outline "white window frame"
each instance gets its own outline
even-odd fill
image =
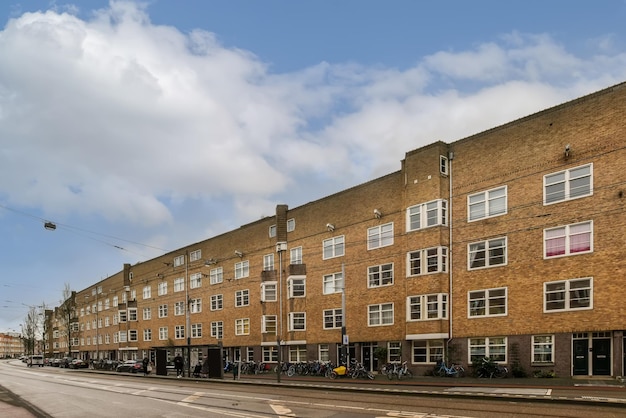
[[[388,303],[372,304],[367,306],[368,318],[368,327],[388,326],[392,326],[394,323],[394,302],[386,302]],[[388,313],[391,313],[390,320],[386,318]]]
[[[289,331],[306,331],[306,312],[290,312],[288,315],[288,321]]]
[[[173,267],[177,267],[181,266],[185,264],[185,257],[184,255],[180,255],[180,256],[175,257],[173,261]]]
[[[428,202],[422,203],[408,207],[406,211],[406,231],[408,232],[415,231],[437,226],[447,226],[447,215],[448,209],[447,200],[443,199],[438,199]],[[435,215],[433,218],[433,212]]]
[[[277,300],[278,282],[274,281],[261,282],[261,302],[276,302]]]
[[[144,300],[147,299],[151,299],[151,286],[149,285],[147,285],[143,287],[143,289],[142,296]]]
[[[263,271],[271,271],[275,269],[274,266],[274,255],[275,254],[271,253],[263,256]]]
[[[415,277],[430,274],[444,273],[447,272],[448,251],[447,247],[440,246],[438,247],[431,247],[408,252],[407,255],[407,277]],[[430,264],[434,259],[437,264]],[[431,270],[432,265],[436,267],[436,269]]]
[[[166,304],[160,304],[158,308],[158,318],[164,318],[168,316],[168,305]]]
[[[543,199],[544,205],[550,205],[593,195],[593,163],[571,168],[558,172],[548,174],[543,177]],[[551,199],[549,195],[548,189],[557,185],[562,185],[561,190],[557,191],[561,196]],[[581,187],[574,184],[588,178],[587,187]],[[582,193],[577,193],[576,188],[585,189]],[[556,195],[556,192],[551,193]]]
[[[295,229],[295,218],[291,218],[287,220],[287,222],[286,226],[287,232],[293,232]]]
[[[223,338],[223,321],[212,321],[211,324],[211,329],[210,336],[219,339]]]
[[[167,294],[167,289],[168,285],[167,282],[162,282],[158,283],[158,296],[168,295]]]
[[[223,294],[216,294],[210,296],[210,310],[213,311],[223,310]]]
[[[475,193],[468,195],[467,200],[467,214],[468,222],[472,222],[504,215],[508,213],[508,188],[506,185]],[[471,209],[478,207],[480,211],[477,213]]]
[[[345,254],[345,235],[340,235],[342,236],[338,236],[323,240],[323,250],[322,252],[323,256],[323,260],[344,256]]]
[[[447,176],[449,173],[449,161],[447,157],[443,155],[440,155],[440,165],[439,163],[440,170],[440,174]]]
[[[210,270],[209,274],[210,278],[210,285],[214,285],[223,282],[223,267],[217,267]]]
[[[235,291],[235,307],[240,307],[249,306],[249,290],[247,289],[243,289]]]
[[[407,322],[429,321],[447,319],[448,317],[448,293],[434,293],[432,294],[428,294],[408,296],[406,304],[406,318]]]
[[[144,307],[142,311],[142,316],[143,320],[150,320],[151,318],[151,307]]]
[[[368,250],[371,250],[393,245],[394,243],[394,226],[393,222],[392,222],[372,227],[367,229],[367,246]]]
[[[189,285],[190,289],[200,288],[202,285],[202,273],[194,273],[189,276]]]
[[[468,338],[468,364],[472,364],[473,361],[477,361],[487,357],[491,358],[495,362],[501,364],[507,364],[508,345],[508,341],[507,337],[502,337],[498,336],[496,337],[488,337]]]
[[[189,254],[189,258],[190,262],[197,261],[201,259],[202,258],[202,254],[201,249],[196,250],[192,251]]]
[[[394,263],[384,263],[384,264],[373,266],[368,266],[368,288],[377,288],[381,287],[390,286],[394,284]]]
[[[268,234],[270,238],[272,238],[276,237],[277,231],[277,226],[274,224],[275,225],[271,225],[268,229]]]
[[[175,339],[184,339],[186,335],[185,332],[185,326],[183,325],[176,325],[175,328]]]
[[[476,242],[468,244],[468,270],[476,270],[495,267],[506,266],[508,263],[508,242],[507,237],[500,237]],[[471,266],[480,262],[482,259],[485,264],[474,267]],[[482,255],[482,258],[477,258],[478,255]],[[502,254],[496,253],[501,250]]]
[[[533,335],[531,342],[531,364],[553,364],[555,357],[555,336],[550,334],[546,335]]]
[[[235,279],[240,279],[244,278],[249,277],[249,260],[246,260],[235,263],[234,267],[235,273]]]
[[[575,255],[592,253],[594,249],[593,243],[594,239],[593,229],[593,221],[586,221],[584,222],[559,226],[559,227],[544,229],[544,251],[543,249],[544,259],[550,259]],[[575,244],[575,237],[581,237],[588,234],[588,249],[580,250],[572,249]],[[547,243],[559,240],[563,240],[563,252],[552,255],[548,253],[550,247]],[[584,228],[588,225],[587,229]]]
[[[563,312],[571,311],[588,310],[593,309],[593,277],[584,277],[565,280],[553,281],[544,283],[544,313]],[[579,300],[588,300],[588,306],[572,307],[573,303]],[[562,301],[563,308],[548,309],[550,304],[556,304]],[[556,295],[561,293],[563,298],[548,300],[550,295]],[[588,292],[587,296],[577,294],[582,291]],[[550,289],[551,286],[559,286],[559,288]]]
[[[436,364],[444,358],[444,353],[445,347],[444,340],[413,340],[411,346],[412,364]],[[424,357],[424,361],[419,361],[416,359]]]
[[[235,335],[237,336],[248,335],[250,334],[250,319],[248,318],[239,318],[235,319]]]
[[[174,293],[179,292],[181,292],[185,290],[185,281],[184,277],[181,277],[174,279],[174,283],[173,288]]]
[[[159,340],[167,340],[168,338],[168,327],[166,326],[162,327],[159,327]]]
[[[143,341],[152,341],[152,333],[151,329],[144,329],[143,332]]]
[[[289,299],[296,298],[306,298],[306,276],[291,276],[287,278],[288,296]]]
[[[191,338],[201,338],[202,336],[202,323],[193,323],[195,324],[191,324]]]
[[[336,308],[332,309],[327,309],[323,310],[323,329],[340,329],[342,326],[343,316],[341,308]]]
[[[322,283],[323,287],[323,294],[330,294],[341,293],[344,287],[343,272],[337,272],[325,275],[324,274]]]
[[[196,313],[201,313],[202,311],[202,299],[200,298],[196,298],[194,299],[190,299],[189,304],[189,312],[193,314]]]
[[[264,315],[262,316],[261,327],[261,332],[267,334],[276,334],[277,332],[277,316],[275,315]]]
[[[180,316],[185,314],[185,305],[184,301],[178,301],[174,303],[174,315],[176,316]]]
[[[302,264],[303,260],[302,246],[298,246],[300,247],[295,247],[290,249],[290,264],[292,264],[297,265]]]
[[[476,318],[495,317],[508,316],[508,287],[500,287],[498,288],[472,290],[468,291],[468,310],[467,314],[469,319]],[[498,311],[502,309],[502,305],[497,302],[503,299],[504,300],[503,313]]]

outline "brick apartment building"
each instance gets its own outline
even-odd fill
[[[623,297],[626,166],[626,84],[621,84],[449,144],[440,141],[407,153],[399,171],[292,209],[278,204],[275,215],[136,265],[125,265],[122,271],[74,294],[75,316],[71,330],[73,357],[133,359],[164,352],[168,361],[177,351],[190,358],[191,364],[210,355],[217,346],[226,358],[271,362],[283,361],[338,360],[342,339],[348,343],[350,355],[374,371],[379,366],[373,350],[385,346],[388,361],[408,360],[414,374],[427,373],[441,357],[467,365],[485,356],[532,373],[552,370],[558,375],[625,375],[626,320]],[[57,338],[68,333],[63,328],[51,326]],[[51,334],[50,346],[61,347]]]

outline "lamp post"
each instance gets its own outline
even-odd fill
[[[348,363],[347,354],[348,336],[346,332],[346,307],[345,284],[345,266],[342,262],[342,285],[340,289],[342,294],[342,320],[341,333],[342,335],[341,339],[340,360],[343,360],[347,365]]]
[[[277,358],[278,362],[277,373],[277,382],[280,383],[281,381],[282,363],[282,353],[281,340],[283,333],[283,313],[282,282],[283,260],[283,253],[287,247],[287,242],[278,242],[276,246],[276,250],[279,255],[279,281],[278,285],[279,301],[279,332],[277,332]]]

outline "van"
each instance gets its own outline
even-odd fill
[[[31,355],[28,360],[28,363],[27,363],[29,367],[36,366],[43,367],[44,365],[44,359],[42,355]]]

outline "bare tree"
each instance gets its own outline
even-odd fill
[[[61,334],[66,338],[67,356],[71,356],[73,341],[73,337],[77,330],[76,314],[75,310],[76,304],[75,300],[76,292],[71,290],[69,283],[65,283],[59,307],[57,309],[57,317],[59,322]]]
[[[35,348],[36,339],[38,334],[40,324],[39,323],[39,313],[37,307],[33,306],[30,306],[23,325],[23,338],[25,354],[30,355],[34,354]]]

